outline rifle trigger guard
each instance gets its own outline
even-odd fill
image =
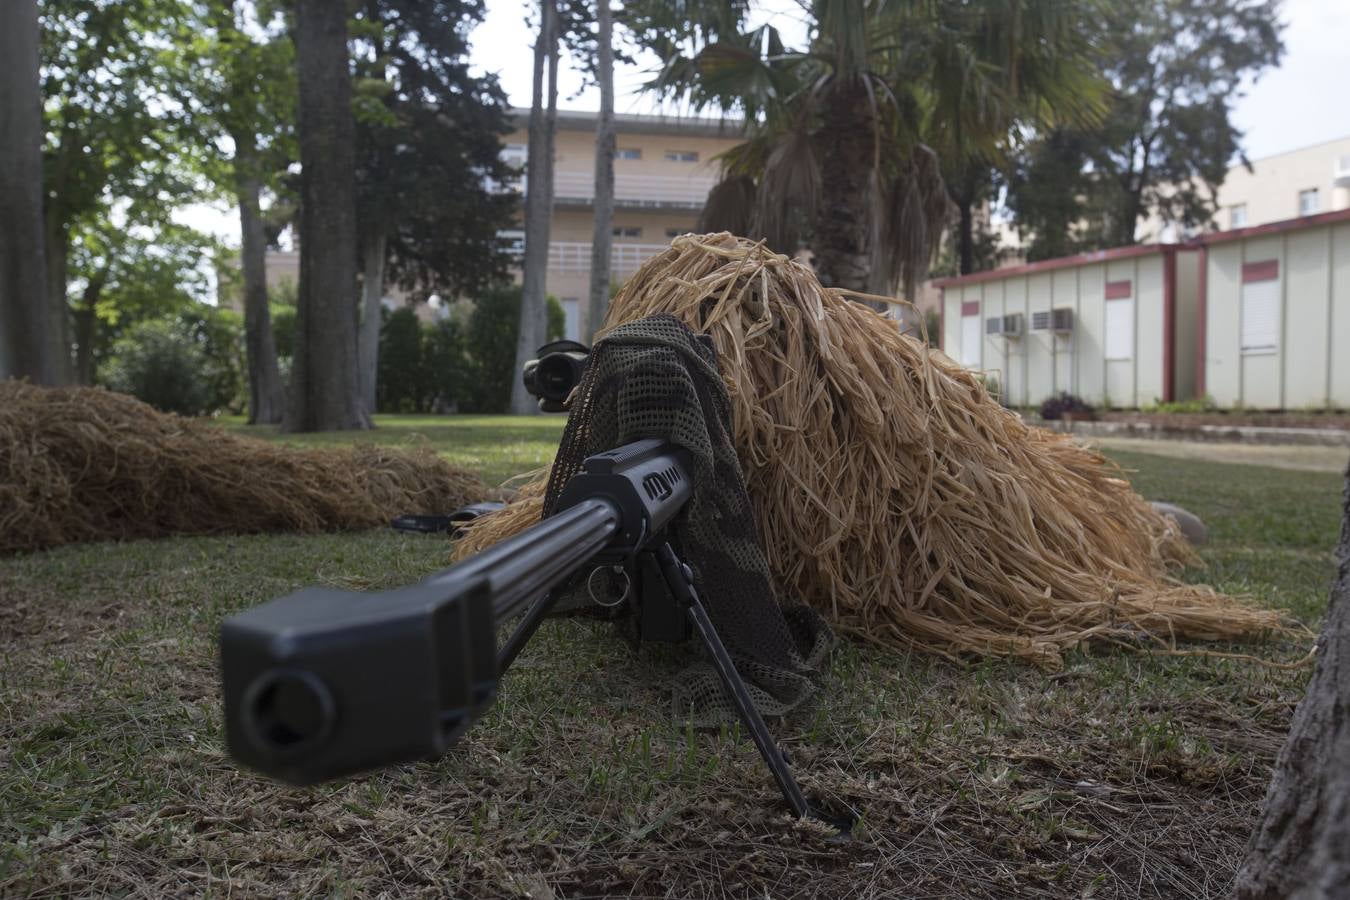
[[[625,566],[619,565],[611,566],[598,566],[593,569],[587,579],[587,590],[593,602],[602,607],[611,608],[617,607],[630,597],[632,590],[632,581]],[[611,602],[606,602],[598,598],[593,582],[595,575],[607,568],[611,569],[613,572],[624,575],[624,590],[619,598]]]

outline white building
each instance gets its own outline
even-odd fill
[[[1201,235],[1183,244],[1152,244],[1120,248],[943,280],[941,346],[952,359],[996,378],[1006,402],[1031,407],[1063,390],[1099,405],[1124,408],[1209,395],[1221,406],[1263,409],[1302,408],[1350,408],[1350,263],[1350,208],[1326,213]]]
[[[1350,136],[1250,161],[1252,170],[1241,164],[1231,167],[1217,193],[1218,212],[1213,225],[1219,230],[1226,231],[1350,208]],[[1154,217],[1142,224],[1138,236],[1141,241],[1182,239],[1176,228]]]

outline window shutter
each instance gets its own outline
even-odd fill
[[[1273,351],[1278,349],[1279,321],[1279,294],[1280,280],[1249,281],[1242,285],[1241,302],[1241,349],[1245,352]]]
[[[981,346],[983,339],[980,316],[978,312],[974,315],[967,315],[962,317],[961,347],[961,357],[960,362],[965,366],[978,368],[981,363]]]
[[[1134,358],[1134,298],[1108,300],[1105,304],[1105,359],[1110,360],[1128,360]]]

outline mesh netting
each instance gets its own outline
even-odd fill
[[[644,438],[662,438],[686,450],[692,460],[693,496],[671,525],[671,543],[695,571],[695,584],[713,622],[762,715],[782,715],[801,705],[814,691],[814,679],[831,643],[831,633],[817,614],[802,604],[780,604],[776,599],[730,431],[730,406],[712,346],[670,315],[657,315],[618,327],[595,347],[581,383],[572,396],[571,412],[545,494],[544,515],[552,514],[566,482],[581,470],[584,458]],[[735,713],[710,665],[698,665],[682,672],[675,682],[675,710],[699,723],[730,720]]]

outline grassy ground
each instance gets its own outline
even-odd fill
[[[661,677],[687,661],[678,651],[632,653],[602,625],[577,621],[549,622],[507,678],[494,711],[444,759],[308,790],[284,788],[237,769],[223,753],[213,639],[222,616],[313,582],[371,590],[406,583],[446,564],[441,540],[378,531],[343,535],[198,538],[67,547],[0,561],[0,895],[128,894],[632,897],[1217,897],[1225,894],[1306,673],[1230,660],[1146,656],[1102,649],[1073,654],[1060,674],[993,661],[962,668],[935,659],[841,644],[822,701],[807,715],[774,725],[810,797],[861,813],[856,839],[843,845],[787,816],[752,746],[738,731],[691,732],[671,720]],[[1331,575],[1340,481],[1336,475],[1118,453],[1141,492],[1189,506],[1212,526],[1206,571],[1189,575],[1286,609],[1315,626]],[[385,419],[368,440],[400,442],[417,433],[494,481],[545,462],[556,440],[559,420]],[[1293,659],[1306,648],[1291,642],[1244,648],[1271,659]]]

